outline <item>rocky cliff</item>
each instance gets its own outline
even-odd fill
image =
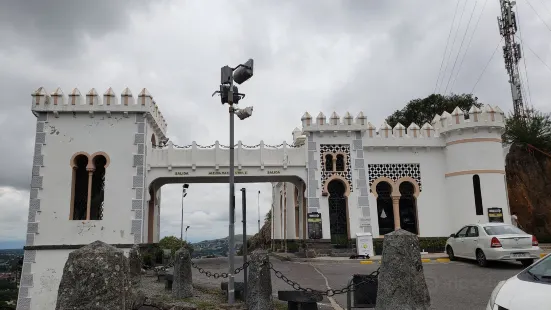
[[[537,236],[540,242],[551,242],[551,156],[542,152],[525,146],[517,145],[512,145],[506,157],[506,173],[510,208],[511,212],[516,212],[519,219],[519,223],[524,230]]]

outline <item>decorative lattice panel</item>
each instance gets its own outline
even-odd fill
[[[381,177],[386,177],[392,179],[394,182],[403,177],[410,177],[414,179],[418,183],[420,191],[422,191],[421,175],[420,168],[420,164],[368,164],[369,186],[371,192],[371,186],[375,180]]]
[[[344,178],[348,183],[350,191],[351,192],[353,191],[352,180],[351,158],[350,153],[350,144],[320,144],[320,154],[321,176],[321,183],[324,187],[326,180],[334,174],[338,175]],[[324,162],[325,162],[324,157],[327,153],[331,153],[335,155],[342,152],[342,153],[346,154],[345,168],[344,171],[337,171],[335,172],[331,171],[327,171]]]

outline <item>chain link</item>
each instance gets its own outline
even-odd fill
[[[376,280],[378,276],[379,272],[379,268],[370,274],[368,276],[370,280],[363,281],[355,284],[353,283],[341,289],[329,289],[325,291],[321,291],[308,288],[304,288],[298,283],[286,277],[283,273],[279,271],[274,268],[272,263],[268,262],[264,262],[268,264],[268,268],[272,270],[277,278],[281,279],[295,290],[300,291],[321,294],[319,295],[331,297],[335,295],[348,293],[350,291],[354,291],[355,288],[363,284],[372,282]]]
[[[283,281],[297,291],[309,292],[310,293],[316,293],[320,295],[329,297],[340,294],[344,294],[355,290],[356,287],[368,283],[376,281],[379,273],[379,268],[368,275],[368,280],[357,283],[353,283],[341,289],[330,289],[323,291],[302,287],[299,283],[292,280],[287,277],[280,271],[274,268],[272,263],[268,261],[264,261],[259,264],[261,266],[267,265],[268,269],[274,272],[275,276]],[[221,278],[228,278],[230,274],[223,272],[219,273],[206,270],[204,268],[200,267],[192,261],[191,266],[196,269],[202,274],[210,278],[218,279]],[[253,263],[249,261],[234,270],[234,275],[238,274],[246,268],[250,266]],[[165,270],[174,265],[174,261],[164,266]]]

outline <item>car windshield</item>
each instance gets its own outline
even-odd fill
[[[488,226],[484,227],[485,232],[489,235],[497,235],[516,234],[526,234],[525,232],[518,228],[512,225],[500,225],[498,226]]]
[[[527,270],[531,275],[535,275],[540,281],[551,282],[551,255],[548,255],[548,256],[544,258],[540,261],[528,268]]]

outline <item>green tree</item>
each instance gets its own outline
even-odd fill
[[[184,246],[189,250],[190,254],[193,252],[193,247],[187,242],[181,239],[174,236],[166,236],[159,241],[159,247],[163,249],[170,249],[172,256],[178,250]]]
[[[529,144],[535,147],[548,152],[551,151],[551,115],[543,113],[539,111],[532,111],[524,118],[516,118],[511,114],[506,118],[505,125],[505,131],[502,137],[504,143],[513,144]]]
[[[421,127],[424,123],[430,123],[436,114],[440,115],[445,111],[451,113],[457,106],[465,112],[469,110],[473,105],[479,108],[484,104],[477,102],[478,98],[473,96],[472,94],[453,94],[446,96],[438,94],[433,94],[425,98],[421,99],[420,98],[409,101],[403,109],[397,110],[386,119],[386,122],[393,128],[398,122],[407,127],[412,123],[415,123]]]
[[[270,209],[265,216],[264,222],[267,223],[265,222],[270,222],[272,217],[272,212]]]

